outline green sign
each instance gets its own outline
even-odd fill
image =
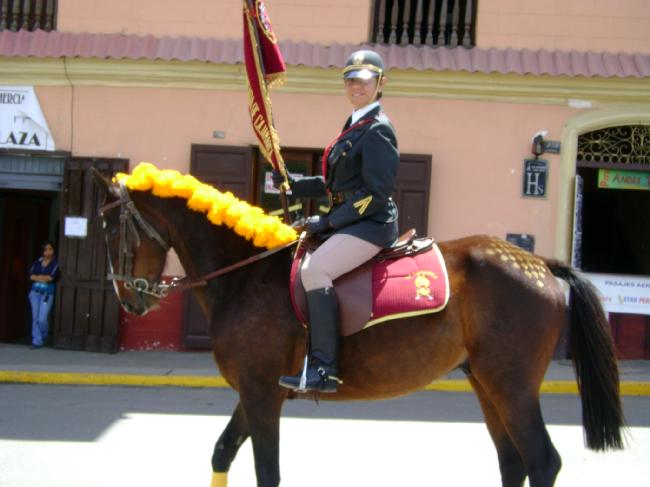
[[[615,189],[644,190],[650,190],[650,172],[607,169],[599,169],[598,174],[598,188]]]

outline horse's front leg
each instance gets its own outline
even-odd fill
[[[258,383],[253,386],[243,387],[240,391],[240,401],[243,407],[252,442],[258,487],[277,487],[280,482],[279,455],[279,427],[282,405],[286,397],[286,392],[274,383],[262,385]]]
[[[212,467],[213,473],[211,487],[226,487],[229,469],[236,456],[239,449],[243,442],[249,437],[249,433],[241,404],[240,402],[234,411],[228,424],[220,436],[215,445],[212,460]]]

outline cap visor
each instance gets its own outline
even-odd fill
[[[360,69],[358,70],[353,70],[349,71],[344,74],[344,79],[360,79],[366,81],[373,77],[378,76],[378,74],[368,69]]]

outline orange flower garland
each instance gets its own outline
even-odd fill
[[[230,192],[223,193],[209,185],[202,183],[191,175],[184,175],[175,170],[160,170],[150,163],[139,163],[129,175],[120,172],[116,176],[117,180],[124,183],[128,189],[136,191],[150,191],[156,196],[163,198],[178,197],[186,199],[188,208],[205,213],[209,221],[216,225],[225,225],[234,230],[236,234],[253,241],[254,246],[271,249],[298,239],[297,231],[285,224],[277,217],[265,214],[261,208],[253,206],[237,198]]]

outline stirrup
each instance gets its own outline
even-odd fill
[[[308,361],[308,357],[305,357],[302,373],[295,376],[284,376],[279,379],[279,385],[283,387],[288,388],[298,393],[304,393],[312,391],[327,393],[333,393],[337,391],[337,386],[343,383],[342,380],[332,374],[328,374],[326,368],[322,366],[314,367],[309,368]],[[308,384],[308,374],[309,372],[311,384]]]
[[[341,379],[334,375],[329,375],[323,367],[319,366],[320,367],[316,367],[316,371],[321,378],[321,383],[326,386],[328,381],[331,381],[335,383],[334,388],[343,383]],[[299,387],[293,390],[297,392],[306,392],[310,390],[306,387],[307,377],[307,371],[309,367],[308,363],[309,359],[306,354],[304,361],[304,363],[299,385]]]

